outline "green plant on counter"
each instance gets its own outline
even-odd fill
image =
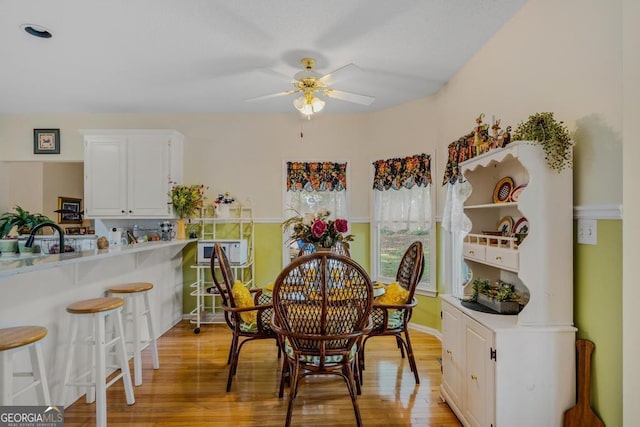
[[[54,222],[49,218],[43,214],[37,213],[33,214],[17,205],[14,208],[15,212],[5,212],[0,217],[0,238],[6,238],[12,230],[14,226],[19,234],[28,234],[32,228],[41,223],[46,222]]]
[[[514,285],[499,280],[498,283],[499,286],[495,295],[495,299],[498,301],[519,301],[519,295],[515,291]]]
[[[473,284],[473,299],[477,301],[477,295],[481,293],[486,295],[489,290],[490,286],[488,280],[474,279]]]
[[[504,302],[511,301],[517,302],[520,298],[518,294],[516,293],[514,285],[498,280],[497,282],[497,286],[492,286],[489,284],[489,280],[483,279],[476,279],[472,282],[473,286],[473,298],[477,301],[478,294],[482,294],[498,301]]]
[[[541,145],[545,153],[545,158],[549,167],[559,172],[566,168],[572,168],[572,150],[574,142],[566,125],[561,121],[555,121],[553,112],[542,112],[530,116],[526,122],[522,122],[516,127],[512,140],[533,141]]]

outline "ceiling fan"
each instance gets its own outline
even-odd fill
[[[315,113],[319,112],[325,107],[325,101],[318,96],[323,96],[363,105],[369,105],[376,99],[372,96],[365,95],[333,89],[330,86],[336,82],[356,75],[362,71],[354,64],[349,64],[338,69],[326,75],[322,75],[314,71],[315,61],[313,58],[304,58],[300,61],[305,70],[300,71],[294,75],[294,79],[291,83],[295,89],[252,98],[245,100],[248,102],[258,101],[275,97],[290,95],[295,94],[301,95],[293,101],[294,107],[306,116],[310,116]]]

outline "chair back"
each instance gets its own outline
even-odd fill
[[[412,302],[416,288],[422,277],[424,269],[424,260],[423,247],[421,241],[414,241],[405,252],[398,267],[396,276],[396,280],[403,288],[409,292],[407,302]]]
[[[233,296],[232,289],[235,282],[235,278],[226,253],[218,243],[214,243],[214,255],[211,259],[210,269],[213,281],[222,299],[223,306],[235,308],[236,304]],[[229,327],[233,329],[240,322],[236,315],[228,311],[224,311],[225,320]],[[220,279],[216,273],[215,263],[217,262],[221,277]]]
[[[371,281],[365,270],[351,258],[328,251],[320,251],[294,259],[279,275],[274,283],[273,296],[274,317],[273,324],[275,331],[287,339],[296,355],[315,356],[320,357],[320,366],[324,366],[326,357],[341,355],[347,361],[349,352],[362,335],[370,330],[369,319],[373,301],[373,290]]]
[[[213,250],[215,255],[211,259],[210,269],[213,281],[222,299],[223,304],[231,307],[235,307],[235,304],[232,293],[232,288],[235,282],[234,274],[225,252],[219,244],[215,242]],[[217,262],[221,277],[220,279],[216,273],[215,262]]]

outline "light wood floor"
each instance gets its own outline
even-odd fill
[[[121,380],[108,389],[108,422],[110,426],[126,425],[145,426],[157,425],[282,426],[286,417],[287,395],[280,400],[277,395],[280,368],[275,342],[271,340],[249,342],[242,348],[238,370],[230,393],[225,392],[228,369],[226,362],[231,335],[226,325],[203,325],[201,334],[193,334],[193,325],[184,320],[159,339],[160,370],[152,370],[150,350],[144,350],[143,359],[145,366],[142,385],[134,388],[136,403],[130,407],[126,403]],[[364,426],[457,426],[461,425],[450,409],[439,397],[441,346],[439,340],[427,334],[412,330],[412,340],[422,383],[416,386],[406,358],[402,360],[392,338],[382,337],[368,341],[362,394],[358,399]],[[356,425],[351,402],[344,381],[338,377],[309,377],[300,384],[291,423],[296,426],[347,426]],[[95,425],[95,404],[88,405],[82,398],[65,410],[65,426]]]

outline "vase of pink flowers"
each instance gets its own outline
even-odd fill
[[[288,243],[301,241],[307,244],[314,244],[318,249],[331,248],[338,242],[342,243],[348,250],[349,242],[353,241],[353,235],[349,234],[345,234],[348,230],[348,221],[342,218],[330,219],[330,211],[326,210],[320,210],[315,214],[309,213],[301,214],[296,211],[297,215],[287,219],[282,223],[284,231],[291,229],[291,236]]]

